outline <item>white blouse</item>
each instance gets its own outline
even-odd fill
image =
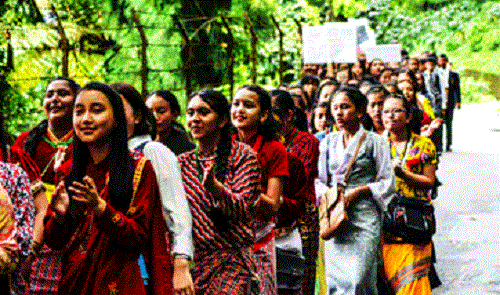
[[[155,171],[163,207],[164,215],[169,229],[173,236],[173,247],[172,254],[182,254],[193,258],[194,248],[192,238],[192,217],[191,213],[182,181],[179,163],[174,153],[167,147],[160,143],[152,141],[150,135],[144,135],[131,138],[128,142],[128,149],[133,150],[145,142],[149,142],[145,146],[143,152],[146,157],[150,160]]]

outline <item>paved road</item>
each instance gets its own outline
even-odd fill
[[[443,154],[437,175],[444,184],[440,189],[438,198],[435,202],[438,228],[434,239],[438,261],[436,265],[439,276],[443,282],[442,286],[434,290],[433,294],[444,295],[467,294],[500,294],[500,131],[491,131],[494,126],[500,127],[500,118],[495,115],[500,106],[499,102],[479,105],[465,106],[456,113],[453,152]]]

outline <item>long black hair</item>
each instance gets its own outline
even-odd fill
[[[290,109],[293,113],[292,124],[299,130],[307,132],[308,126],[307,118],[304,112],[300,108],[296,107],[293,99],[288,91],[280,90],[276,89],[269,92],[274,101],[276,106],[273,108],[274,112],[283,121]]]
[[[173,113],[177,113],[177,115],[180,115],[181,109],[178,101],[174,94],[167,90],[156,90],[149,94],[146,98],[146,100],[150,97],[155,95],[160,97],[169,103],[170,111]]]
[[[137,113],[140,117],[139,123],[135,124],[133,136],[136,136],[149,134],[154,139],[156,135],[156,128],[155,119],[153,115],[146,105],[139,92],[131,85],[124,83],[114,83],[109,85],[111,89],[115,90],[119,94],[121,94],[126,101],[131,105],[135,116]]]
[[[230,112],[230,106],[228,101],[224,95],[217,91],[210,89],[205,89],[192,93],[189,97],[189,101],[196,96],[198,96],[213,109],[220,119],[225,118],[227,119],[227,123],[220,129],[220,139],[217,148],[215,175],[217,180],[223,183],[226,175],[229,169],[228,166],[232,143],[231,133]]]
[[[80,93],[93,90],[98,91],[105,95],[111,104],[115,123],[109,135],[110,147],[110,151],[108,155],[109,161],[109,196],[110,204],[116,209],[122,212],[126,212],[132,197],[132,173],[133,175],[132,161],[127,144],[127,140],[126,119],[122,101],[119,95],[106,84],[95,82],[91,82],[81,89]],[[86,173],[86,168],[91,158],[88,146],[79,139],[75,134],[73,137],[73,163],[69,174],[65,181],[67,188],[75,181],[81,182]],[[74,206],[69,212],[76,212]]]
[[[257,85],[245,85],[240,87],[237,91],[243,90],[247,90],[255,93],[258,97],[258,102],[262,113],[267,112],[268,114],[267,119],[263,123],[259,124],[258,128],[257,133],[263,136],[265,140],[278,140],[278,124],[275,119],[272,112],[271,96],[266,90],[261,87]]]
[[[1,161],[6,162],[8,157],[8,146],[11,142],[11,139],[9,135],[6,131],[4,127],[4,120],[3,115],[0,114],[0,148],[2,156],[2,157]]]
[[[29,132],[24,144],[23,148],[32,158],[36,158],[36,148],[44,135],[47,131],[48,127],[48,120],[46,119],[42,121]],[[57,77],[49,82],[46,87],[55,81],[66,81],[71,90],[73,95],[75,98],[81,86],[72,79],[66,77]]]

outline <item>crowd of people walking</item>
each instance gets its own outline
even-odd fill
[[[460,107],[459,75],[451,69],[446,56],[425,52],[417,57],[404,56],[401,62],[384,63],[380,58],[368,62],[361,53],[354,64],[304,65],[301,80],[294,84],[283,84],[267,90],[258,85],[241,85],[230,102],[219,90],[203,89],[190,94],[184,115],[176,97],[167,90],[155,90],[144,99],[133,86],[123,83],[108,84],[92,82],[82,87],[70,78],[58,76],[47,85],[42,106],[47,118],[30,130],[26,130],[11,144],[0,115],[0,284],[1,294],[248,294],[258,295],[405,294],[429,294],[440,282],[433,266],[435,259],[432,238],[435,228],[432,204],[439,182],[436,177],[440,154],[451,150],[453,110]],[[185,116],[186,127],[176,121],[179,116]],[[331,221],[340,218],[337,226]]]

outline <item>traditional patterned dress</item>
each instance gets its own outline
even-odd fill
[[[202,183],[205,170],[215,163],[216,155],[215,151],[200,153],[193,151],[182,154],[178,157],[181,167],[181,172],[193,219],[193,239],[195,247],[195,256],[194,283],[197,294],[221,294],[248,295],[252,285],[252,278],[255,278],[255,262],[253,256],[253,247],[255,235],[255,228],[254,213],[256,204],[260,194],[260,179],[261,173],[256,155],[248,145],[233,141],[228,162],[228,170],[224,182],[226,193],[222,196],[215,196],[205,190]]]
[[[388,283],[394,292],[399,295],[408,294],[431,294],[431,288],[428,275],[431,267],[432,243],[421,245],[407,244],[398,242],[398,237],[393,237],[386,235],[382,242],[382,255],[385,273]],[[422,174],[425,165],[437,165],[437,156],[435,147],[431,140],[425,137],[412,133],[409,141],[406,147],[407,153],[406,160],[403,164],[404,169],[417,174]],[[409,198],[414,198],[430,202],[430,190],[416,188],[406,183],[402,178],[396,177],[397,192],[403,196]],[[397,153],[395,148],[391,143],[391,157],[403,159],[405,156]]]
[[[376,295],[377,267],[378,255],[380,247],[381,214],[392,197],[395,189],[394,175],[391,164],[389,148],[382,137],[369,131],[361,146],[353,167],[352,173],[346,187],[346,195],[351,190],[360,186],[368,186],[372,196],[358,198],[347,209],[349,220],[343,231],[330,239],[324,242],[326,286],[328,294],[363,294]],[[322,195],[331,187],[342,181],[361,137],[365,131],[361,126],[344,149],[343,132],[334,132],[330,134],[321,142],[320,150],[318,179],[316,181],[316,194],[318,198]],[[331,183],[327,183],[327,168],[331,176]]]
[[[4,187],[11,199],[14,209],[14,213],[16,225],[16,238],[19,244],[20,250],[20,257],[22,260],[28,256],[33,234],[32,230],[33,226],[35,210],[33,203],[33,197],[28,177],[26,173],[19,167],[17,165],[0,162],[0,185]],[[17,270],[13,276],[12,285],[12,291],[16,294],[23,294],[25,283]]]
[[[305,258],[305,262],[306,268],[302,286],[303,295],[310,294],[314,294],[315,287],[316,261],[318,255],[319,237],[319,223],[318,210],[316,204],[315,198],[314,179],[316,178],[318,171],[317,165],[319,152],[319,142],[317,138],[310,134],[294,128],[290,133],[285,136],[285,141],[284,145],[287,147],[287,151],[303,160],[305,171],[307,178],[308,188],[306,194],[308,200],[305,213],[299,222],[299,230],[302,238],[303,254]]]
[[[24,170],[27,174],[30,181],[30,186],[34,197],[41,191],[46,189],[41,179],[41,175],[39,169],[37,165],[31,157],[23,150],[17,146],[13,146],[8,149],[7,153],[7,158],[6,162],[14,164],[18,166]],[[0,158],[2,158],[2,154],[0,150]]]
[[[66,155],[70,155],[73,147],[72,141],[73,130],[60,139],[57,139],[48,129],[36,147],[35,153],[31,156],[38,167],[43,182],[46,189],[46,195],[49,203],[55,187],[55,178],[56,174],[54,169],[55,156],[60,146],[66,147]],[[61,257],[60,253],[56,252],[44,245],[39,256],[35,260],[33,264],[33,268],[31,272],[29,286],[29,294],[53,294],[57,293],[57,287],[61,277]],[[13,146],[23,148],[30,131],[22,133],[16,140]]]
[[[151,234],[153,227],[160,227],[163,231],[157,232],[159,239],[152,240],[165,243],[166,225],[161,223],[155,223],[154,218],[159,216],[163,221],[161,201],[159,197],[155,174],[151,164],[145,157],[135,155],[133,159],[133,167],[139,171],[140,179],[134,178],[134,196],[126,213],[117,210],[109,202],[109,186],[107,182],[110,162],[106,159],[97,164],[89,163],[86,168],[86,173],[94,180],[102,198],[107,202],[106,208],[100,217],[93,213],[89,213],[77,219],[67,216],[63,224],[55,219],[55,213],[49,208],[45,219],[46,233],[46,242],[49,246],[59,250],[63,249],[63,275],[59,285],[58,294],[124,294],[137,295],[146,294],[138,263],[139,254],[163,247],[164,255],[146,255],[154,258],[156,263],[162,264],[151,271],[164,271],[164,277],[166,281],[171,282],[169,270],[171,266],[170,255],[165,244],[159,246],[151,244]],[[72,161],[68,161],[61,169],[61,176],[67,175]],[[156,294],[172,294],[172,289],[154,293]]]

